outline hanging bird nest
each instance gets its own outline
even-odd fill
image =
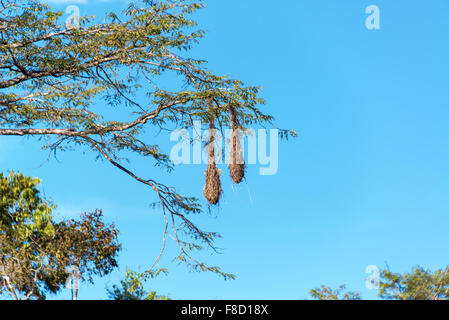
[[[231,136],[231,141],[230,156],[229,165],[230,175],[232,179],[236,184],[240,183],[243,179],[245,174],[245,165],[243,157],[243,153],[240,141],[240,137],[237,131],[234,131]]]
[[[222,191],[221,187],[220,174],[216,165],[215,158],[214,142],[214,138],[213,134],[211,130],[210,137],[208,144],[208,148],[209,152],[208,157],[208,163],[207,168],[205,172],[205,184],[203,192],[204,196],[208,200],[209,204],[215,205],[219,202]],[[212,122],[210,125],[210,130],[215,128]]]
[[[220,178],[215,162],[208,164],[205,174],[206,180],[203,192],[206,199],[208,200],[209,204],[215,205],[219,203],[221,193],[222,193]]]
[[[243,179],[245,174],[245,165],[243,156],[243,152],[240,141],[240,136],[238,126],[238,120],[236,111],[234,107],[229,108],[231,127],[230,155],[229,162],[229,167],[231,179],[238,185]]]

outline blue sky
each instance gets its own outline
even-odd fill
[[[237,280],[226,282],[212,274],[196,274],[170,262],[176,248],[171,243],[161,265],[170,269],[170,273],[150,282],[152,289],[176,299],[300,299],[308,297],[308,291],[322,284],[333,286],[346,284],[350,289],[360,291],[365,298],[376,298],[376,292],[365,287],[366,267],[370,265],[385,266],[397,271],[406,271],[418,264],[434,269],[447,266],[449,211],[449,106],[449,44],[447,40],[449,1],[323,0],[285,0],[276,2],[263,0],[228,0],[224,1],[207,1],[207,8],[196,15],[201,27],[209,32],[191,54],[209,60],[208,68],[219,74],[228,74],[249,84],[262,84],[266,111],[274,115],[279,126],[299,131],[299,138],[279,144],[279,170],[275,176],[260,176],[258,166],[249,166],[246,183],[233,188],[227,178],[223,179],[224,195],[220,208],[195,220],[206,229],[220,232],[224,237],[217,242],[224,254],[202,256],[209,262],[237,275]],[[155,199],[152,193],[105,162],[95,161],[95,155],[66,152],[47,162],[38,142],[32,139],[0,137],[0,166],[2,171],[13,169],[42,179],[44,192],[59,205],[57,215],[75,217],[79,212],[102,208],[108,221],[114,221],[119,227],[124,250],[120,254],[120,270],[80,289],[80,299],[106,298],[105,287],[119,281],[127,267],[142,270],[151,264],[160,249],[163,221],[159,212],[147,207]],[[179,166],[169,175],[141,159],[132,159],[132,169],[176,187],[181,192],[201,198],[204,165]],[[119,0],[106,2],[87,0],[77,2],[82,14],[101,15],[104,10],[118,10],[127,4]],[[370,5],[380,6],[381,30],[367,30],[365,8]],[[157,137],[162,146],[170,147],[168,136]],[[63,9],[73,2],[67,1],[57,7]],[[67,290],[56,298],[69,298]]]

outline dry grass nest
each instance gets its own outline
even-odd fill
[[[243,180],[245,173],[245,165],[239,135],[234,133],[231,137],[229,168],[231,179],[235,182],[233,183],[239,184]]]
[[[217,167],[214,161],[208,163],[207,168],[205,172],[205,184],[203,192],[206,199],[208,200],[209,204],[215,205],[219,202],[222,191],[220,177]]]

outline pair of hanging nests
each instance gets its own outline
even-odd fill
[[[220,174],[215,161],[215,154],[213,130],[215,127],[214,122],[212,119],[209,124],[210,134],[208,144],[208,161],[207,168],[205,172],[205,184],[203,193],[209,204],[214,205],[218,204],[222,192]],[[229,112],[231,127],[230,149],[229,164],[229,168],[230,176],[234,183],[238,184],[242,182],[245,174],[245,165],[243,155],[243,151],[240,142],[237,113],[234,107],[229,107]]]

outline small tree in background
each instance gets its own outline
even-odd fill
[[[411,272],[399,273],[394,273],[390,271],[388,267],[382,270],[380,274],[378,295],[381,299],[392,300],[449,300],[449,267],[432,271],[416,265]],[[325,286],[321,286],[321,288],[310,290],[312,298],[320,300],[361,300],[360,294],[356,292],[343,292],[347,288],[343,285],[336,290],[333,290]]]
[[[156,292],[150,291],[145,290],[144,285],[147,279],[143,278],[141,273],[139,273],[129,270],[127,270],[125,279],[120,281],[120,285],[113,285],[112,289],[107,289],[108,297],[113,300],[170,300],[168,297],[164,296],[157,295]]]
[[[71,220],[56,222],[52,219],[52,211],[56,206],[41,197],[38,187],[40,179],[27,177],[19,173],[10,172],[8,176],[0,175],[0,294],[9,296],[15,299],[45,299],[48,293],[56,293],[62,289],[69,278],[71,269],[79,270],[79,280],[93,282],[93,275],[102,276],[110,273],[117,265],[116,257],[121,247],[117,240],[118,232],[113,224],[107,225],[102,220],[102,211],[97,211],[87,214],[83,214],[81,220]],[[72,292],[74,300],[77,296],[76,285]]]
[[[379,297],[390,300],[449,300],[449,267],[432,271],[416,265],[410,273],[393,273],[388,269],[382,270],[379,293]]]
[[[310,290],[310,294],[314,299],[319,300],[361,300],[361,296],[358,292],[346,291],[346,285],[342,285],[337,289],[332,289],[323,285],[319,288]]]

